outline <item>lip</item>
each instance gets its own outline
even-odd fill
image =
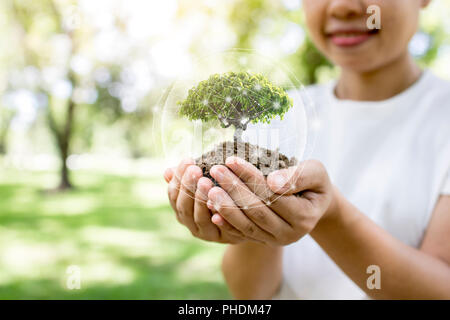
[[[378,33],[378,30],[356,29],[337,29],[325,33],[330,39],[333,44],[339,47],[354,47],[366,42],[367,41]]]

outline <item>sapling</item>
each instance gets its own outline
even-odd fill
[[[242,135],[249,123],[265,123],[269,124],[271,120],[278,116],[282,119],[284,115],[294,103],[283,88],[273,85],[263,74],[252,74],[248,72],[227,72],[229,73],[212,75],[206,80],[202,81],[188,91],[187,99],[178,102],[180,115],[184,116],[191,120],[201,120],[202,122],[217,121],[222,128],[235,127],[233,143],[225,142],[195,161],[201,166],[205,175],[209,177],[209,169],[216,164],[223,164],[226,158],[231,155],[239,155],[239,149],[246,160],[251,162],[264,172],[265,176],[269,173],[268,168],[274,169],[270,163],[274,154],[278,154],[278,150],[274,151],[269,150],[243,142]],[[281,153],[276,162],[280,161],[279,168],[288,167],[295,159],[290,160]],[[258,157],[251,157],[256,153]]]

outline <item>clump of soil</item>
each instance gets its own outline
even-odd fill
[[[287,168],[296,165],[298,161],[295,157],[290,158],[290,159],[278,151],[278,149],[274,151],[245,142],[226,141],[216,146],[211,150],[195,160],[196,164],[202,169],[204,176],[210,178],[216,183],[209,173],[210,169],[215,165],[224,165],[227,158],[231,156],[237,156],[251,163],[260,170],[263,174],[265,176],[274,171]]]

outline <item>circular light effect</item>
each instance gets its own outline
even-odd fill
[[[160,112],[155,113],[154,124],[155,130],[160,130],[161,141],[155,142],[162,146],[167,167],[177,166],[181,160],[187,158],[198,159],[225,141],[233,142],[234,126],[228,126],[229,121],[222,123],[223,127],[216,121],[203,122],[199,120],[193,121],[180,115],[178,102],[183,101],[187,96],[190,89],[196,86],[199,82],[207,79],[213,74],[221,75],[228,72],[237,72],[250,70],[254,74],[262,74],[274,85],[285,88],[286,92],[293,101],[293,107],[289,109],[282,120],[276,115],[269,124],[263,123],[248,123],[248,118],[240,119],[241,123],[247,125],[247,129],[242,132],[242,140],[260,148],[272,150],[272,154],[282,153],[289,158],[294,157],[300,162],[308,158],[313,150],[317,131],[315,127],[316,116],[314,106],[305,91],[302,85],[295,76],[277,61],[249,50],[229,50],[224,52],[207,56],[192,63],[192,72],[180,76],[165,93],[158,104],[161,108]],[[215,101],[221,100],[231,109],[240,99],[250,99],[256,94],[261,94],[261,85],[257,84],[251,89],[240,90],[234,87],[224,88],[224,92],[235,92],[224,97],[219,93],[213,94],[201,101],[203,105],[214,106]],[[229,183],[228,188],[233,188],[240,196],[243,203],[250,201],[252,195],[248,189],[235,181]],[[251,152],[248,157],[264,159],[263,149],[256,149]],[[261,197],[259,202],[251,206],[272,204],[278,199],[272,199],[268,201],[266,197]],[[281,106],[280,101],[270,101],[267,107],[276,109]],[[264,189],[254,183],[247,187],[254,191]],[[276,170],[278,162],[266,164]],[[237,149],[237,156],[243,157],[243,153]],[[274,158],[268,161],[279,161]],[[245,67],[241,66],[245,60]]]

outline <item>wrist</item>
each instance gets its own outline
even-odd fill
[[[341,211],[342,205],[341,205],[343,198],[341,194],[337,188],[333,185],[332,184],[331,193],[331,200],[329,205],[320,219],[316,225],[316,226],[313,231],[323,225],[327,225],[332,224],[339,220],[339,218],[341,215]]]
[[[270,261],[274,261],[282,257],[283,247],[281,246],[273,246],[252,241],[250,241],[237,244],[229,245],[225,251],[224,262],[229,259],[234,260],[234,259],[230,257],[240,257],[245,260],[249,258],[256,258],[259,260]]]
[[[228,249],[241,251],[245,251],[253,253],[263,252],[266,253],[274,253],[278,252],[282,250],[283,246],[279,246],[271,245],[254,241],[250,240],[235,244],[230,244],[228,248]]]

